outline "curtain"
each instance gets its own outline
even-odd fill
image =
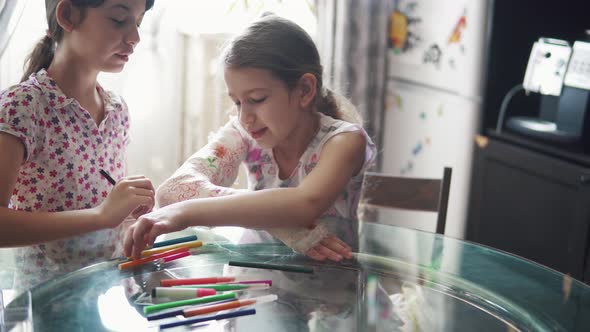
[[[318,22],[317,29],[317,41],[324,68],[325,81],[328,86],[348,97],[357,108],[365,120],[365,127],[377,145],[378,149],[381,145],[387,73],[387,34],[389,14],[393,9],[393,0],[316,0],[316,6]],[[380,165],[380,159],[378,154],[378,165]]]

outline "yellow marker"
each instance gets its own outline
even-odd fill
[[[199,247],[203,245],[203,242],[200,240],[196,240],[198,241],[193,241],[176,244],[167,246],[144,250],[141,253],[141,257],[145,257],[149,256],[170,250],[178,248],[195,248]]]

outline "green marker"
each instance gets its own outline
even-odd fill
[[[227,265],[252,268],[269,269],[286,271],[291,272],[306,273],[310,273],[310,274],[314,272],[313,268],[304,266],[276,264],[266,263],[246,262],[238,261],[229,261]]]
[[[218,295],[209,296],[192,299],[177,301],[169,302],[147,306],[143,308],[144,314],[149,314],[153,312],[176,307],[188,305],[200,304],[236,298],[236,293],[231,292]]]

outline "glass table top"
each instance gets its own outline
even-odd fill
[[[483,246],[421,231],[372,223],[364,223],[359,226],[354,258],[339,263],[314,261],[295,253],[289,248],[279,243],[235,244],[223,240],[210,241],[187,257],[161,265],[153,263],[139,268],[120,271],[117,267],[118,261],[110,261],[87,267],[30,289],[34,331],[157,331],[160,323],[184,319],[176,317],[148,322],[143,313],[143,306],[151,302],[151,291],[162,279],[219,276],[236,276],[247,279],[270,279],[274,282],[269,289],[243,291],[236,293],[242,298],[276,294],[279,298],[273,302],[255,305],[256,315],[247,316],[163,330],[166,331],[377,331],[590,331],[590,288],[574,279],[532,262]],[[306,266],[313,268],[313,274],[231,266],[227,264],[230,260]],[[208,230],[198,229],[206,239]],[[19,297],[10,304],[18,305]]]

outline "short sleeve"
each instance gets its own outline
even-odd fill
[[[52,125],[42,119],[38,113],[41,107],[39,103],[41,98],[40,91],[32,87],[21,85],[16,85],[4,91],[0,95],[0,131],[17,137],[25,145],[25,162],[31,159],[39,150],[39,145],[43,144],[42,132],[43,127]]]
[[[209,137],[208,144],[195,153],[168,179],[158,188],[156,197],[160,207],[189,199],[228,195],[237,193],[241,190],[230,188],[237,177],[240,164],[244,161],[248,153],[249,145],[237,120],[233,117],[227,124]]]

